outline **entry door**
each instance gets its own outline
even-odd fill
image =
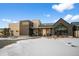
[[[61,31],[57,31],[54,33],[58,36],[67,36],[68,35],[68,31],[66,30],[62,31],[64,30],[59,30]]]
[[[44,36],[48,35],[46,33],[46,29],[43,29],[43,36]]]

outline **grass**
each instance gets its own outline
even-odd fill
[[[15,43],[19,40],[0,40],[0,49],[3,48],[3,47],[13,43]]]

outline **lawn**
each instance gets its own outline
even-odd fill
[[[17,43],[15,42],[19,40],[0,40],[0,49],[3,48],[3,47],[13,43]]]

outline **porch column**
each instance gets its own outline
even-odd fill
[[[52,29],[52,35],[55,35],[55,32],[53,28]]]

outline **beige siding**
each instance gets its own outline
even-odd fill
[[[47,29],[43,29],[43,36],[46,36],[47,35],[46,30]]]
[[[79,37],[79,31],[74,31],[74,33],[75,37]]]
[[[41,23],[39,20],[32,20],[33,24],[33,28],[34,27],[38,28]]]
[[[19,24],[20,23],[11,23],[10,25],[9,23],[10,32],[10,34],[12,30],[13,32],[13,36],[19,36],[20,31]]]
[[[4,35],[2,32],[5,30],[0,30],[0,36]]]

